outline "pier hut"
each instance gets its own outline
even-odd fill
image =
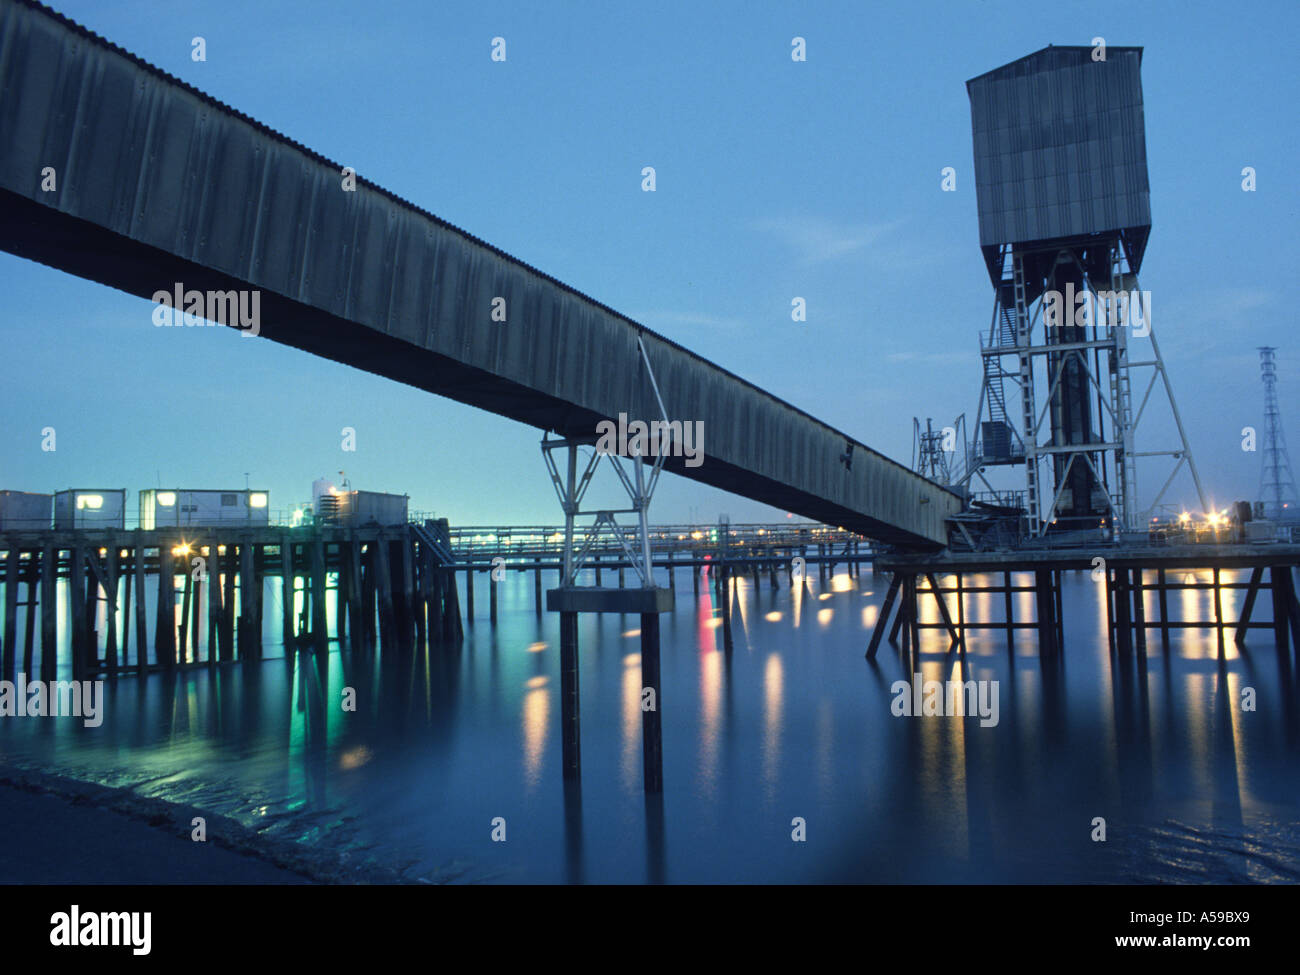
[[[336,490],[331,484],[328,490],[318,494],[315,499],[315,514],[317,522],[355,527],[368,526],[393,527],[406,525],[408,521],[409,496],[361,490]]]
[[[5,490],[0,492],[0,531],[46,530],[50,528],[53,496],[49,494]]]
[[[245,489],[175,489],[148,489],[139,492],[139,522],[142,529],[182,527],[267,526],[269,522],[268,510],[269,492],[265,490]]]
[[[126,489],[70,489],[57,492],[54,496],[54,526],[56,530],[124,529],[125,523]]]

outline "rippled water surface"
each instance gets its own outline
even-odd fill
[[[1153,631],[1144,659],[1122,659],[1108,651],[1100,589],[1085,572],[1064,574],[1065,650],[1061,661],[1040,661],[1032,631],[1019,632],[1013,651],[997,630],[970,634],[964,665],[940,631],[925,631],[918,667],[925,680],[997,681],[998,723],[984,727],[978,717],[903,717],[892,715],[893,685],[914,671],[887,643],[873,665],[862,658],[888,579],[868,573],[820,581],[814,570],[803,590],[736,582],[730,651],[708,581],[694,596],[689,573],[677,573],[677,609],[661,619],[664,794],[649,803],[643,794],[639,617],[581,617],[582,775],[581,790],[563,788],[560,765],[558,617],[533,612],[531,577],[513,574],[503,583],[500,622],[489,627],[485,588],[463,646],[361,656],[337,652],[110,683],[103,726],[88,729],[75,719],[0,720],[0,759],[208,808],[279,836],[403,869],[407,875],[497,881],[1236,881],[1300,879],[1300,734],[1294,665],[1275,651],[1271,631],[1254,631],[1245,653],[1228,641],[1221,661],[1213,631],[1184,631],[1167,649]],[[967,594],[966,616],[1000,617],[1002,596]],[[1208,593],[1174,598],[1175,611],[1212,615]],[[279,585],[269,584],[266,620],[278,620]],[[1225,617],[1234,619],[1244,593],[1225,594]],[[343,687],[356,689],[357,711],[342,710]],[[1031,593],[1018,594],[1018,614],[1032,619]],[[494,818],[505,818],[506,842],[492,842]],[[1105,819],[1106,841],[1094,842],[1095,819]],[[796,818],[803,820],[806,842],[791,840]],[[1254,711],[1241,706],[1247,688],[1254,690]],[[1267,593],[1256,612],[1270,618]]]

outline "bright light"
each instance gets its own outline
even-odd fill
[[[191,552],[191,545],[188,543],[184,543],[173,547],[172,552],[172,556],[180,556],[189,555]]]
[[[171,506],[175,504],[176,500],[176,496],[174,492],[166,491],[156,493],[156,501],[159,506]]]
[[[77,495],[77,506],[78,510],[85,509],[97,510],[102,508],[103,504],[103,496],[95,494]]]
[[[692,539],[698,540],[703,537],[701,531],[694,531],[691,535]]]
[[[249,495],[249,508],[267,508],[268,500],[267,494],[263,492],[255,492]]]
[[[1187,524],[1190,520],[1190,514],[1184,510],[1179,516],[1178,520],[1180,524]]]

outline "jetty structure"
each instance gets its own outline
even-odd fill
[[[641,683],[657,706],[643,710],[645,789],[662,790],[658,618],[675,600],[654,574],[666,559],[649,514],[655,486],[665,470],[833,527],[838,535],[737,548],[729,525],[692,554],[719,587],[725,624],[734,577],[797,564],[852,563],[869,554],[892,581],[866,654],[874,656],[884,636],[918,651],[926,592],[937,599],[954,649],[976,624],[964,601],[971,573],[1002,573],[1007,607],[1031,576],[1037,618],[1001,621],[1009,635],[1030,624],[1045,658],[1063,651],[1059,573],[1085,567],[1103,575],[1117,649],[1177,624],[1163,611],[1152,625],[1148,599],[1164,605],[1168,569],[1194,563],[1220,570],[1251,570],[1241,640],[1263,610],[1264,575],[1279,649],[1300,629],[1292,576],[1300,547],[1225,510],[1210,512],[1137,278],[1151,229],[1140,81],[1141,48],[1047,48],[970,81],[981,248],[995,294],[994,320],[981,350],[984,380],[975,440],[961,444],[965,462],[912,471],[845,433],[131,54],[33,0],[0,1],[0,249],[144,298],[197,292],[213,303],[256,309],[257,322],[224,313],[222,324],[534,426],[564,519],[552,552],[473,554],[502,562],[462,562],[446,521],[356,522],[340,512],[389,508],[341,505],[308,526],[262,525],[250,490],[240,523],[184,524],[161,516],[164,488],[154,490],[151,528],[85,522],[116,511],[108,490],[71,498],[73,522],[28,528],[30,498],[0,496],[0,578],[4,582],[0,670],[31,669],[38,616],[43,677],[58,669],[57,580],[68,581],[72,670],[78,676],[260,659],[263,578],[278,574],[284,587],[282,630],[287,647],[329,646],[328,578],[338,578],[336,638],[345,634],[353,650],[456,642],[463,632],[456,572],[534,571],[539,609],[543,565],[560,574],[545,603],[560,615],[563,775],[580,776],[577,616],[588,611],[641,616]],[[1182,469],[1192,478],[1201,508],[1177,526],[1153,523],[1138,501],[1138,461],[1159,453],[1175,463],[1153,507]],[[1174,411],[1176,443],[1145,446],[1137,437],[1153,389]],[[601,427],[628,418],[669,432],[653,452],[635,438],[601,446]],[[584,509],[585,493],[599,470],[615,477],[629,499],[621,510]],[[135,624],[134,661],[117,624],[96,632],[97,612],[119,621],[118,598]],[[1008,493],[988,483],[991,468],[1023,469],[1024,489]],[[1065,318],[1061,295],[1082,295],[1090,316]],[[206,616],[213,655],[196,660],[195,639]],[[683,441],[686,426],[707,431],[703,456]],[[599,571],[631,572],[632,585],[602,586]],[[145,604],[149,577],[157,587],[152,625]],[[1150,387],[1135,396],[1134,376],[1150,369]],[[25,632],[14,632],[21,588]],[[1187,623],[1226,627],[1222,618]]]

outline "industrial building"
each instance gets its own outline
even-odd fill
[[[313,513],[316,523],[345,525],[354,527],[369,526],[405,526],[408,520],[408,496],[378,492],[354,490],[346,486],[341,491],[326,479],[319,479],[313,483]]]
[[[53,495],[47,494],[5,490],[0,492],[0,531],[27,530],[45,530],[50,528]]]
[[[967,81],[971,112],[980,245],[995,296],[991,325],[980,341],[984,375],[973,440],[958,484],[975,488],[974,478],[990,490],[981,500],[1025,511],[1027,534],[1034,538],[1049,530],[1105,530],[1108,534],[1141,529],[1180,469],[1188,468],[1203,509],[1206,499],[1150,321],[1150,296],[1139,288],[1138,277],[1152,227],[1145,139],[1140,47],[1048,47]],[[1136,447],[1136,433],[1147,399],[1135,410],[1132,373],[1150,368],[1146,397],[1159,388],[1172,414],[1178,436],[1170,443]],[[1155,474],[1164,485],[1147,507],[1138,506],[1137,457],[1170,457],[1174,469]],[[1002,492],[985,480],[984,471],[998,466],[1024,466],[1024,491]],[[1147,339],[1141,355],[1129,361],[1136,339]]]
[[[209,527],[243,525],[266,526],[269,522],[269,491],[250,489],[173,489],[146,489],[139,493],[139,526],[146,530],[171,527]]]
[[[54,496],[54,527],[59,530],[72,529],[125,529],[126,489],[91,489],[70,489],[57,492]]]

